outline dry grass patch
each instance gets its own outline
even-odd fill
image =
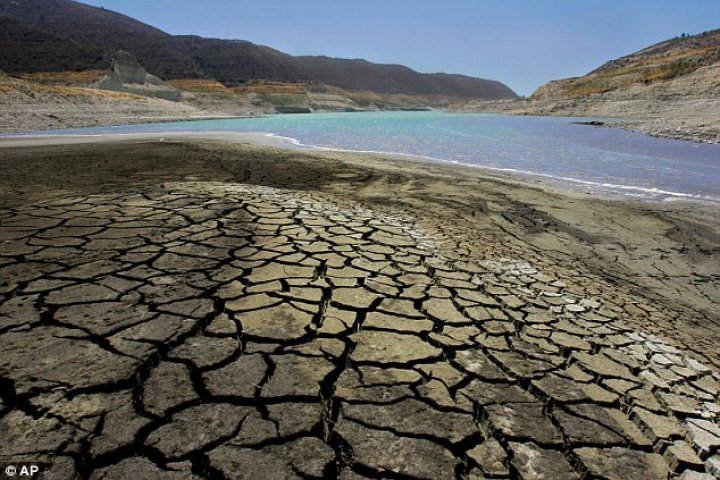
[[[115,100],[140,101],[146,102],[148,98],[143,96],[130,93],[79,87],[57,86],[48,86],[44,88],[47,92],[67,97],[79,97]]]
[[[90,83],[100,80],[107,72],[104,70],[86,70],[82,71],[71,71],[49,72],[39,72],[22,74],[20,78],[27,81],[44,84],[53,84],[68,85]]]
[[[206,93],[225,94],[230,95],[234,92],[216,80],[198,79],[180,79],[178,80],[173,80],[166,82],[175,88],[185,91]]]
[[[235,92],[239,94],[248,94],[253,93],[263,95],[280,95],[284,94],[295,95],[304,95],[307,91],[307,85],[298,83],[266,82],[261,82],[257,83],[253,83],[235,88]]]

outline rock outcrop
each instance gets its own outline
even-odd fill
[[[153,122],[175,120],[205,118],[213,116],[211,112],[182,103],[158,98],[151,98],[126,91],[113,91],[73,85],[41,84],[7,76],[0,75],[0,132],[5,133],[97,126]],[[152,86],[144,88],[142,84],[130,85],[152,91]],[[158,85],[155,91],[160,93],[165,86]]]
[[[131,53],[124,51],[119,51],[114,54],[111,68],[105,76],[93,86],[101,89],[129,93],[179,102],[182,98],[181,92],[155,76],[148,73]]]

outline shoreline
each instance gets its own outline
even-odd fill
[[[564,117],[574,117],[580,119],[588,119],[603,118],[602,125],[587,125],[599,127],[618,129],[644,134],[656,138],[661,138],[702,144],[715,145],[720,144],[720,136],[716,133],[683,129],[679,127],[675,130],[659,127],[658,123],[663,118],[659,117],[648,118],[604,116],[600,113],[591,115],[585,115],[577,111],[564,112],[555,114],[542,112],[528,113],[522,111],[523,104],[513,100],[519,107],[520,111],[514,111],[506,103],[500,102],[489,107],[449,109],[440,110],[446,113],[466,113],[489,114],[509,116]],[[259,115],[229,115],[212,114],[204,116],[191,116],[163,117],[153,118],[149,123],[146,118],[139,121],[130,120],[105,124],[100,124],[81,122],[71,126],[66,126],[61,129],[118,127],[147,124],[156,124],[213,120],[255,118]],[[58,128],[41,128],[34,130],[26,131],[4,131],[0,128],[0,139],[4,135],[19,135],[34,134],[43,135],[47,132],[58,130]],[[344,111],[315,111],[308,114],[348,113]],[[356,110],[355,113],[376,112],[376,110]],[[388,112],[399,111],[416,111],[408,109],[388,110]],[[287,115],[289,114],[275,113],[273,115]]]
[[[715,145],[720,143],[720,119],[711,113],[719,104],[717,99],[709,99],[710,105],[692,105],[694,99],[686,104],[674,105],[643,100],[639,100],[640,105],[636,105],[633,97],[607,101],[582,99],[538,100],[524,99],[500,101],[482,101],[453,111],[468,113],[483,113],[516,116],[575,117],[582,119],[604,119],[604,127],[619,129],[640,133],[653,137]],[[646,111],[644,116],[637,114]]]
[[[134,119],[125,119],[121,121],[100,124],[80,122],[72,126],[63,126],[62,128],[52,127],[18,131],[6,131],[0,128],[0,139],[4,136],[30,136],[34,135],[41,136],[45,135],[49,136],[54,134],[48,132],[63,130],[70,130],[88,128],[100,128],[121,127],[141,125],[160,124],[183,122],[191,122],[213,120],[244,119],[245,118],[257,118],[258,116],[210,114],[206,115],[187,115],[155,117],[145,117],[139,116]]]
[[[299,140],[269,132],[253,132],[220,131],[216,132],[195,132],[101,133],[77,134],[48,133],[6,134],[0,135],[0,147],[44,145],[59,145],[83,143],[108,143],[128,141],[214,141],[220,143],[244,143],[253,145],[282,148],[312,153],[335,152],[341,154],[378,156],[422,163],[428,162],[434,164],[472,169],[501,180],[539,188],[569,196],[635,203],[639,205],[650,204],[678,203],[710,208],[720,207],[720,198],[710,197],[681,192],[666,191],[661,189],[628,185],[593,182],[579,179],[517,169],[473,164],[409,153],[382,151],[345,149],[304,144]],[[602,126],[616,128],[607,124]],[[625,192],[639,192],[634,194]]]

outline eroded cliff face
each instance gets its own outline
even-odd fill
[[[146,72],[133,55],[125,51],[118,51],[114,56],[111,68],[104,77],[94,85],[100,89],[130,93],[179,102],[182,98],[181,92],[157,77]]]
[[[29,81],[0,74],[0,132],[5,133],[78,127],[151,122],[175,119],[209,117],[210,113],[183,103],[131,93],[127,91],[114,91],[75,85],[45,84]]]

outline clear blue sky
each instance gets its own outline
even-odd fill
[[[548,80],[581,75],[610,60],[683,33],[696,33],[720,27],[720,0],[258,0],[86,0],[91,4],[126,14],[173,34],[195,34],[208,37],[249,40],[295,55],[324,55],[349,58],[364,58],[373,62],[403,64],[422,72],[460,73],[503,81],[520,94],[526,95]]]

